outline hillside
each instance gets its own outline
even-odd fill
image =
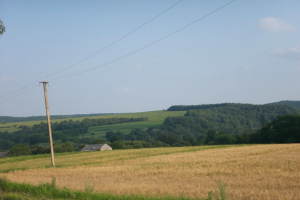
[[[264,124],[269,123],[280,115],[293,114],[300,114],[300,110],[291,106],[281,105],[264,105],[236,104],[227,103],[223,104],[194,106],[186,107],[187,111],[159,111],[110,115],[89,117],[89,119],[83,118],[75,118],[67,120],[52,120],[52,134],[55,143],[73,142],[74,147],[78,150],[80,144],[90,144],[99,139],[106,139],[115,148],[121,149],[128,148],[156,147],[169,146],[182,146],[212,144],[243,144],[260,143],[261,139],[253,138],[255,136],[254,131],[260,129]],[[18,143],[34,145],[42,144],[46,145],[48,142],[48,134],[46,122],[32,121],[34,122],[24,122],[4,124],[0,125],[0,144],[2,148],[8,150]],[[45,152],[48,150],[41,150],[40,153]],[[196,110],[188,108],[201,108]],[[292,137],[289,141],[295,141]],[[60,148],[59,144],[56,148]],[[36,148],[33,145],[32,149]]]
[[[260,139],[254,138],[255,134],[253,132],[263,127],[263,125],[269,123],[281,115],[294,114],[300,114],[300,110],[290,106],[282,105],[262,105],[240,104],[224,104],[221,106],[218,105],[196,110],[188,110],[184,116],[174,117],[167,117],[164,122],[163,126],[149,128],[147,131],[139,130],[132,131],[128,136],[123,136],[123,140],[141,140],[153,143],[161,142],[173,146],[181,146],[211,144],[223,144],[246,143],[259,143]],[[298,115],[296,115],[291,117],[296,119]],[[292,138],[291,141],[295,141]]]
[[[46,116],[38,116],[20,117],[2,116],[0,116],[0,124],[3,124],[17,122],[21,122],[36,121],[45,120],[47,119]],[[100,113],[98,114],[83,114],[65,115],[51,115],[50,118],[53,119],[60,119],[77,118],[88,117],[97,116],[108,115],[112,115],[112,113]]]
[[[93,142],[93,140],[105,137],[107,131],[120,131],[128,135],[132,129],[138,128],[142,130],[146,130],[152,126],[158,126],[163,124],[165,118],[169,116],[182,116],[186,113],[183,111],[174,112],[162,111],[151,111],[153,112],[130,113],[100,116],[85,118],[74,118],[66,120],[62,119],[51,120],[52,134],[54,143],[59,143],[68,141],[73,142],[76,147],[81,143],[87,144]],[[13,146],[20,143],[33,145],[42,143],[46,145],[49,141],[48,136],[47,121],[32,121],[30,122],[20,122],[16,123],[0,124],[0,149],[4,150],[8,150]],[[147,118],[147,120],[137,120],[142,118]]]
[[[268,105],[286,105],[294,107],[300,109],[300,101],[293,101],[285,100],[287,101],[283,101],[271,103],[265,104]]]
[[[148,123],[153,123],[162,124],[166,117],[171,116],[183,116],[185,113],[185,111],[170,112],[164,111],[151,111],[147,112],[127,113],[119,114],[105,115],[75,118],[59,119],[52,119],[50,116],[51,120],[51,123],[59,123],[63,121],[68,120],[78,121],[80,122],[87,118],[89,119],[93,119],[120,118],[138,118],[143,117],[148,118]],[[40,120],[36,121],[18,122],[4,124],[0,124],[0,132],[4,132],[6,131],[10,133],[16,131],[21,130],[21,129],[17,127],[23,126],[27,126],[31,127],[37,124],[43,123],[47,123],[47,120]],[[150,125],[146,127],[148,127],[152,126],[152,124]]]

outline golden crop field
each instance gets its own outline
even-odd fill
[[[16,182],[25,182],[33,184],[38,184],[42,182],[50,182],[52,177],[56,177],[58,187],[65,187],[76,190],[83,190],[87,184],[94,185],[96,192],[107,192],[115,194],[141,194],[162,195],[166,194],[179,195],[185,195],[193,197],[206,197],[209,191],[214,190],[218,177],[227,184],[227,194],[232,199],[300,199],[300,144],[275,144],[271,145],[231,146],[208,146],[142,149],[130,150],[118,150],[102,152],[90,152],[59,156],[55,157],[58,167],[50,168],[50,157],[24,161],[0,164],[0,170],[22,167],[27,167],[27,170],[16,170],[0,175],[5,176],[10,180]]]

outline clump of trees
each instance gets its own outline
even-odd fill
[[[49,154],[51,153],[50,148],[50,146],[34,145],[28,146],[30,145],[22,144],[18,144],[14,146],[13,146],[10,151],[9,150],[8,156],[19,156],[28,155],[45,154]],[[72,143],[71,142],[68,142],[64,143],[60,143],[62,144],[55,143],[53,146],[54,152],[57,153],[70,152],[74,151],[74,147]]]

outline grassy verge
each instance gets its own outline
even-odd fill
[[[0,188],[2,193],[0,193],[0,199],[11,199],[9,200],[18,199],[46,199],[44,198],[53,199],[73,199],[100,200],[98,199],[105,200],[153,200],[189,200],[194,199],[201,200],[199,199],[216,200],[224,200],[228,199],[225,192],[225,185],[221,180],[217,181],[218,185],[218,192],[217,190],[209,192],[208,197],[206,198],[193,198],[182,196],[176,196],[166,195],[162,197],[158,197],[149,195],[114,195],[107,193],[93,193],[93,186],[87,184],[84,191],[73,191],[69,189],[65,188],[61,189],[56,187],[56,180],[53,176],[51,183],[40,184],[36,186],[25,183],[15,183],[10,181],[5,178],[0,178]]]

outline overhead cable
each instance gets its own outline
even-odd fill
[[[132,52],[122,56],[118,58],[101,65],[93,68],[76,73],[60,77],[54,78],[51,79],[54,80],[66,78],[77,75],[85,73],[96,69],[107,65],[113,63],[122,59],[138,52],[163,40],[175,34],[192,25],[209,16],[227,6],[235,1],[236,0],[233,0],[228,3],[227,3],[220,7],[212,11],[198,19],[190,23],[163,37],[147,45],[136,50]]]
[[[157,15],[141,25],[136,28],[118,39],[94,53],[75,63],[67,67],[52,74],[46,76],[42,79],[45,79],[57,74],[70,68],[92,57],[110,47],[127,37],[138,30],[146,25],[166,12],[174,7],[178,4],[184,0],[180,0],[174,4],[163,11]],[[2,98],[9,95],[21,90],[31,85],[36,83],[39,80],[37,80],[27,85],[16,90],[5,95],[0,97],[1,98]]]
[[[0,102],[1,103],[13,98],[26,92],[36,87],[39,87],[36,85],[22,92],[18,93],[18,94],[4,100]]]

